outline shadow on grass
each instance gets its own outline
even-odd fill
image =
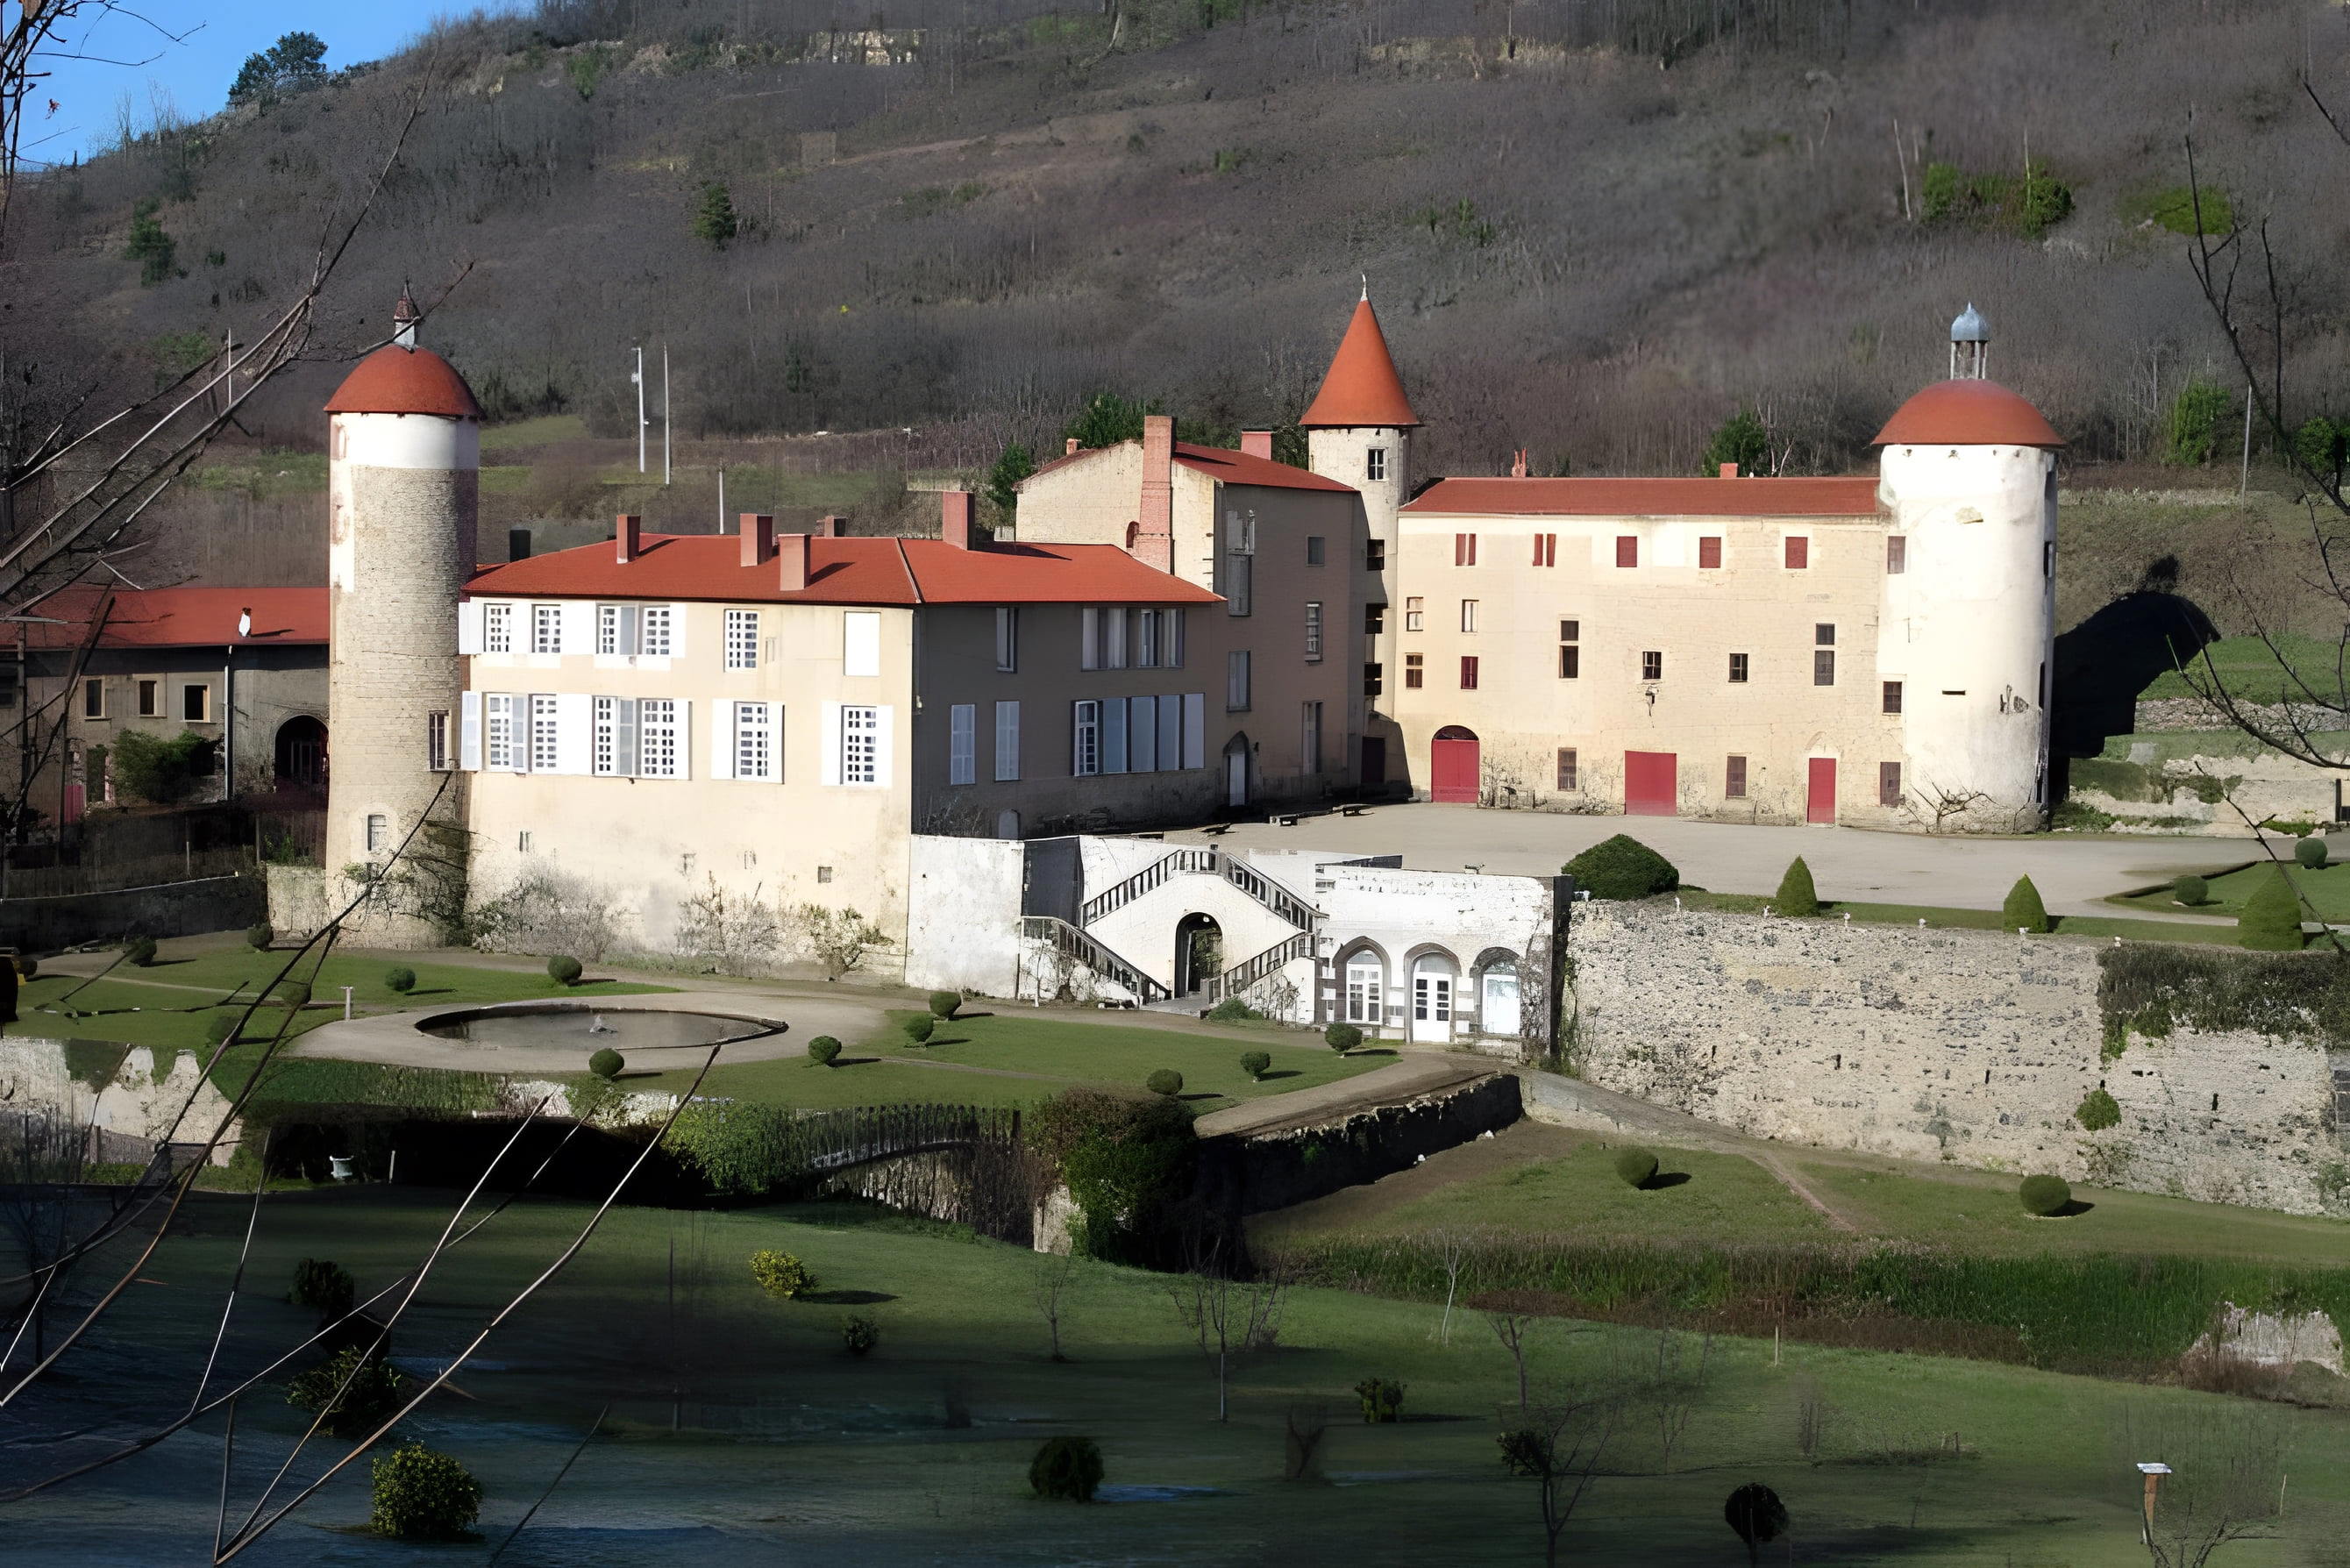
[[[2069,1200],[2052,1213],[2048,1218],[2064,1218],[2075,1217],[2091,1211],[2096,1206],[2092,1202],[2076,1198]]]
[[[418,997],[453,994],[455,987],[439,987],[432,988],[415,987],[403,993],[393,993],[396,997]]]
[[[850,1305],[876,1304],[897,1300],[897,1296],[888,1293],[862,1290],[832,1290],[803,1293],[792,1299],[811,1304]]]
[[[1193,1091],[1179,1094],[1176,1097],[1186,1102],[1222,1099],[1230,1097],[1221,1092],[1211,1091]]]
[[[833,1068],[837,1068],[877,1063],[885,1059],[878,1055],[859,1057],[853,1057],[843,1055],[835,1058],[828,1065]],[[808,1064],[812,1066],[820,1064],[811,1060]]]
[[[1341,1054],[1342,1059],[1350,1059],[1374,1057],[1394,1057],[1399,1054],[1393,1047],[1362,1047]]]
[[[1270,1069],[1257,1075],[1256,1081],[1262,1083],[1304,1075],[1300,1070],[1291,1069]]]
[[[944,1037],[935,1035],[925,1042],[921,1043],[924,1048],[937,1048],[971,1044],[974,1043],[971,1037]]]
[[[1639,1186],[1641,1190],[1657,1190],[1669,1189],[1686,1184],[1692,1179],[1688,1172],[1665,1172],[1659,1171]]]

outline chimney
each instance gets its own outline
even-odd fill
[[[641,539],[641,517],[637,514],[620,514],[616,521],[616,558],[619,563],[626,564],[635,559],[642,553]]]
[[[416,327],[421,315],[407,287],[404,285],[393,312],[393,341],[396,346],[413,350],[417,346]]]
[[[1246,455],[1270,460],[1274,458],[1274,432],[1269,430],[1245,430],[1242,432],[1241,450]]]
[[[809,531],[813,536],[828,538],[844,536],[843,518],[836,514],[826,514]]]
[[[968,549],[974,547],[973,529],[974,496],[972,492],[962,490],[949,490],[941,493],[941,539],[956,548]]]
[[[1528,471],[1527,452],[1523,449],[1514,452],[1511,472],[1511,476],[1516,478],[1527,477]]]
[[[1139,512],[1132,552],[1139,560],[1163,572],[1172,573],[1172,492],[1171,478],[1173,421],[1169,415],[1146,415],[1142,441],[1142,475],[1140,483]]]
[[[743,513],[737,515],[740,543],[740,564],[747,568],[764,565],[774,556],[775,549],[775,518],[770,514]]]
[[[1739,464],[1732,462],[1721,463],[1719,467],[1719,477],[1722,479],[1734,479],[1739,477]]]
[[[1072,436],[1065,438],[1065,456],[1075,456],[1079,450],[1079,442],[1078,438]]]
[[[805,589],[808,584],[810,569],[810,534],[791,533],[775,537],[776,556],[779,565],[779,587],[782,591],[790,592]]]
[[[509,563],[529,559],[533,550],[533,533],[531,528],[526,526],[515,526],[508,529]]]

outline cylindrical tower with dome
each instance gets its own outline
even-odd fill
[[[1924,388],[1902,406],[1879,433],[1881,499],[1891,518],[1877,663],[1885,680],[1898,681],[1908,764],[1902,784],[1909,808],[1929,826],[1960,831],[2012,831],[2039,826],[2047,809],[2048,702],[2054,630],[2057,452],[2065,443],[2025,399],[1985,379],[1989,328],[1972,305],[1951,325],[1953,379]]]
[[[457,601],[475,566],[480,408],[463,378],[443,358],[414,345],[414,307],[402,294],[394,342],[360,360],[329,400],[330,772],[325,863],[331,888],[336,874],[359,866],[382,869],[429,813],[449,831],[422,831],[360,921],[374,946],[428,946],[441,943],[463,896],[461,774],[456,773],[461,676]]]

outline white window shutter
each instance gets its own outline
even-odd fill
[[[975,753],[976,704],[952,704],[950,709],[950,731],[949,784],[968,784],[976,782]]]
[[[556,773],[586,775],[593,772],[593,697],[585,693],[564,693],[556,695]]]
[[[894,750],[894,707],[884,705],[876,709],[875,746],[875,784],[885,787],[893,784]]]
[[[530,698],[528,694],[512,693],[505,695],[510,727],[509,772],[524,774],[530,772],[531,732]]]
[[[838,785],[841,782],[841,702],[827,701],[822,704],[820,741],[821,748],[819,783],[824,785]]]
[[[785,706],[781,702],[770,703],[770,757],[768,779],[778,784],[785,782]]]
[[[460,767],[468,771],[478,771],[482,764],[482,693],[468,690],[461,694],[461,721]],[[475,629],[478,634],[478,612],[475,618]]]
[[[691,701],[679,700],[674,704],[676,736],[677,772],[672,776],[681,779],[691,778],[691,716],[693,706]]]
[[[722,699],[712,702],[712,720],[711,742],[711,778],[720,780],[732,779],[734,775],[734,701]]]
[[[1183,725],[1182,768],[1196,769],[1204,766],[1204,693],[1184,694],[1182,705]]]
[[[875,677],[880,673],[880,616],[879,612],[852,610],[844,614],[843,674],[848,677]]]
[[[615,701],[615,773],[622,776],[636,776],[640,766],[640,753],[638,699],[622,697]]]
[[[461,655],[476,655],[482,652],[482,633],[483,606],[481,601],[469,598],[459,601],[458,650]]]
[[[560,605],[561,650],[566,655],[592,653],[596,648],[597,607],[593,601],[567,600]]]

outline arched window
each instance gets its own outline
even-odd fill
[[[1378,953],[1364,949],[1350,956],[1346,964],[1344,1021],[1352,1024],[1376,1027],[1384,1021],[1384,968]]]
[[[1485,1035],[1513,1037],[1519,1034],[1521,1024],[1520,981],[1516,962],[1505,960],[1490,962],[1481,973],[1479,1031]]]

